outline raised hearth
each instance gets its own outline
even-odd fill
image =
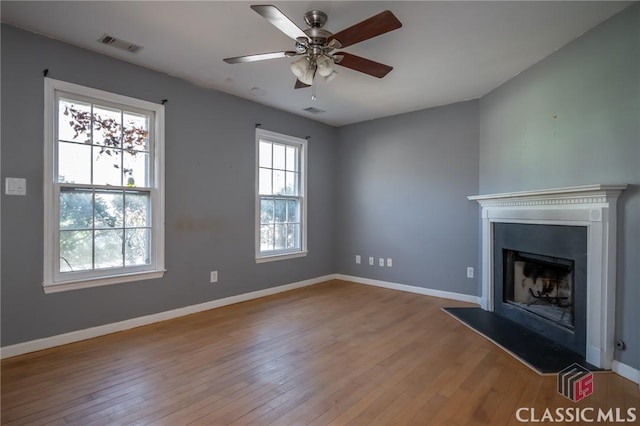
[[[576,187],[472,196],[467,198],[478,202],[482,208],[482,286],[481,307],[489,311],[495,311],[497,303],[502,301],[503,295],[494,291],[495,277],[494,228],[497,223],[532,224],[574,227],[585,227],[587,236],[586,287],[585,337],[584,352],[587,362],[600,368],[610,369],[613,360],[614,348],[616,263],[616,205],[618,197],[627,185],[589,185]],[[534,288],[531,294],[549,299],[565,297],[566,289],[550,289],[546,294]],[[523,268],[526,263],[534,263],[528,253],[518,252],[518,268]],[[548,308],[545,313],[550,316],[560,313],[561,321],[565,319],[559,309]],[[555,299],[561,307],[568,308],[562,299]],[[563,268],[562,262],[555,268],[560,276]],[[565,283],[557,282],[552,285],[563,287]],[[566,265],[567,272],[573,267]],[[546,259],[538,259],[543,263]],[[527,271],[529,275],[535,272]]]

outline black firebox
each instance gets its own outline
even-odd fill
[[[495,312],[530,329],[583,356],[585,355],[586,333],[587,247],[587,227],[571,226],[507,223],[494,223],[494,288]]]

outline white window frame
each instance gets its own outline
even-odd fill
[[[307,255],[307,169],[307,141],[308,140],[266,130],[260,128],[256,128],[256,135],[255,146],[256,148],[255,163],[255,257],[256,263],[261,263],[303,257]],[[259,188],[259,149],[261,140],[284,145],[294,146],[299,149],[299,181],[300,217],[300,248],[263,253],[260,249],[260,218],[261,208]]]
[[[44,82],[44,263],[43,286],[45,293],[51,293],[163,277],[165,270],[164,266],[165,210],[164,177],[164,106],[162,105],[117,94],[45,77]],[[147,111],[154,116],[150,151],[152,155],[149,192],[151,196],[151,231],[150,264],[109,269],[68,272],[60,272],[60,256],[59,205],[61,184],[57,182],[58,119],[57,93],[81,100],[85,98],[91,101],[100,101],[121,107]]]

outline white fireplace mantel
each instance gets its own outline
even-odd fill
[[[587,226],[587,261],[588,265],[587,278],[587,307],[586,360],[592,365],[607,369],[611,368],[614,350],[615,300],[616,274],[616,207],[618,196],[628,185],[604,185],[598,184],[581,186],[540,190],[469,196],[469,200],[477,201],[481,205],[482,231],[482,288],[481,305],[484,310],[494,311],[493,272],[493,222],[578,226]]]

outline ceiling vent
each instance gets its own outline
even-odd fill
[[[308,107],[303,109],[305,111],[314,114],[320,114],[325,112],[327,111],[318,108],[312,107]]]
[[[118,38],[105,34],[97,40],[101,43],[123,50],[133,53],[138,53],[142,48],[142,46],[137,45],[133,43],[119,39]]]

